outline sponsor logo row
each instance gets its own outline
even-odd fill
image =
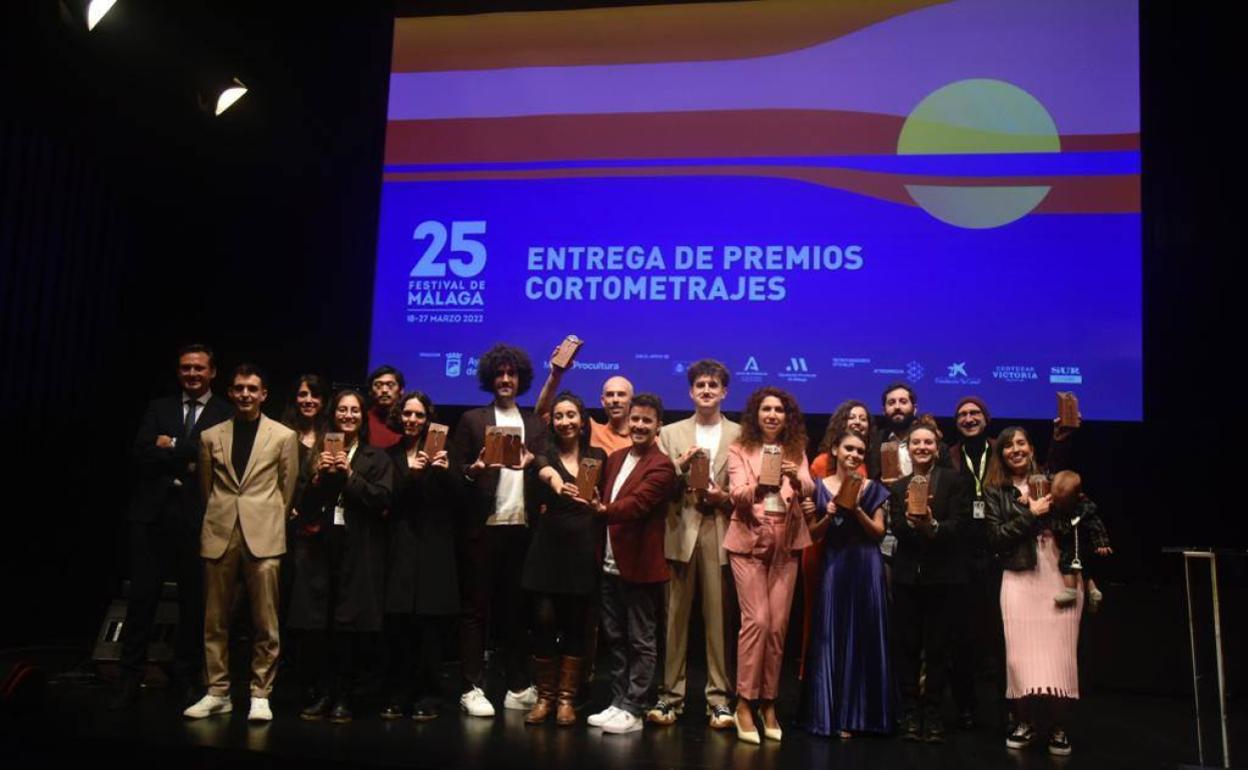
[[[967,361],[952,361],[931,372],[933,382],[938,385],[977,386],[987,381],[1014,384],[1039,383],[1070,385],[1084,384],[1081,367],[1069,365],[1044,367],[1016,364],[998,365],[984,371],[968,366]],[[808,382],[817,379],[818,373],[806,357],[800,355],[768,358],[750,354],[738,362],[733,377],[743,382],[759,382],[772,377],[792,382]],[[874,366],[869,358],[834,357],[830,362],[833,369],[870,369],[872,374],[885,375],[915,383],[923,381],[930,372],[922,362],[912,360],[900,365]],[[449,352],[445,354],[444,375],[449,378],[476,377],[479,358],[460,352]],[[621,363],[613,361],[588,361],[576,360],[574,368],[593,371],[621,371]],[[676,361],[671,368],[674,375],[684,375],[690,362]],[[638,354],[638,360],[668,360],[667,354]],[[438,353],[421,353],[421,357],[439,357]],[[550,363],[542,361],[543,369]]]

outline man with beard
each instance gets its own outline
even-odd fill
[[[199,541],[204,502],[194,475],[202,431],[229,418],[233,410],[228,401],[212,393],[210,386],[216,374],[213,350],[197,343],[179,350],[177,361],[177,377],[181,393],[149,402],[132,448],[136,477],[128,513],[129,529],[130,593],[121,635],[122,651],[120,663],[123,674],[120,689],[110,706],[114,711],[129,708],[137,701],[146,669],[148,645],[152,636],[163,576],[177,579],[179,612],[174,654],[173,677],[186,699],[195,695],[203,664],[203,583]]]
[[[455,429],[448,452],[452,471],[462,470],[466,484],[464,534],[461,579],[465,611],[460,633],[463,688],[459,705],[469,716],[494,717],[495,709],[484,693],[486,629],[495,621],[505,648],[501,656],[507,688],[503,708],[528,711],[538,700],[529,675],[525,595],[522,588],[522,573],[529,542],[529,524],[534,496],[526,493],[526,468],[545,442],[545,426],[535,414],[519,408],[516,399],[530,388],[534,371],[528,355],[519,348],[499,343],[481,355],[477,375],[480,388],[494,396],[490,404],[465,412]],[[519,429],[523,448],[519,465],[485,464],[484,453],[486,428],[498,426]],[[494,606],[500,610],[491,617]]]
[[[917,413],[917,395],[907,383],[897,382],[887,386],[882,395],[882,424],[873,429],[867,459],[868,477],[891,484],[896,478],[881,479],[881,444],[892,441],[898,442],[901,477],[912,473],[912,465],[907,446],[908,435]],[[948,449],[941,441],[938,446],[937,465],[948,466]]]
[[[591,446],[599,448],[608,454],[632,446],[628,422],[629,409],[634,390],[632,383],[624,377],[616,375],[603,383],[600,401],[607,418],[607,423],[601,423],[590,417],[589,422]],[[549,374],[542,388],[534,410],[548,426],[555,395],[559,391],[562,379],[568,368],[556,365],[552,360],[549,366]]]
[[[991,417],[987,403],[977,396],[971,395],[962,398],[956,405],[954,419],[960,439],[948,449],[951,466],[965,476],[972,492],[971,510],[965,519],[964,540],[968,555],[969,580],[967,601],[961,603],[965,616],[954,627],[951,686],[959,713],[959,726],[966,730],[974,726],[977,701],[975,690],[976,669],[981,663],[992,672],[995,693],[1005,692],[1004,641],[1000,603],[1001,570],[987,544],[986,505],[984,494],[984,481],[995,440],[987,435]],[[1062,428],[1056,419],[1045,466],[1050,474],[1068,468],[1073,428]],[[1008,705],[1001,705],[1006,731],[1012,733],[1014,719]]]
[[[397,444],[401,438],[401,434],[391,429],[389,421],[390,411],[405,387],[404,377],[398,369],[389,365],[381,365],[368,376],[369,394],[372,401],[368,412],[369,430],[369,445],[385,449]]]

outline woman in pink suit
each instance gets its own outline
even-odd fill
[[[757,700],[766,737],[779,741],[782,733],[775,710],[785,639],[801,550],[811,543],[805,518],[815,511],[811,496],[814,489],[805,454],[807,439],[803,419],[794,397],[779,388],[765,386],[752,393],[742,414],[740,439],[730,446],[727,464],[730,492],[735,504],[723,545],[729,556],[742,616],[738,642],[737,689],[739,698],[736,711],[737,730],[740,740],[757,744],[761,741],[750,703]],[[759,484],[764,450],[777,447],[782,457],[780,486]]]

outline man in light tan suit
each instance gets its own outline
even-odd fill
[[[205,648],[208,694],[183,712],[186,717],[197,718],[231,711],[228,650],[230,618],[241,576],[251,602],[253,633],[250,721],[269,721],[273,717],[267,701],[272,689],[279,646],[277,607],[280,556],[286,551],[285,522],[293,502],[298,472],[298,438],[292,430],[264,416],[259,409],[268,396],[263,375],[255,365],[243,364],[235,369],[229,390],[236,416],[202,433],[198,469],[206,508],[201,535],[201,555],[205,561]]]
[[[710,727],[730,730],[735,724],[728,704],[730,688],[725,655],[725,595],[729,584],[725,575],[726,555],[722,548],[732,501],[727,492],[727,458],[729,445],[738,438],[740,427],[723,416],[719,408],[727,392],[729,373],[720,362],[708,359],[696,362],[689,367],[690,396],[696,409],[694,417],[663,427],[659,446],[672,459],[678,473],[678,495],[669,508],[665,536],[665,553],[672,576],[666,591],[668,601],[664,679],[658,705],[647,714],[648,722],[670,726],[683,709],[686,690],[687,653],[693,598],[700,585],[703,624],[705,628],[707,672],[706,699]],[[710,490],[698,493],[689,487],[689,467],[699,449],[710,456]]]

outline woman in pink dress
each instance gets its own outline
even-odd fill
[[[1030,482],[1037,472],[1033,445],[1022,427],[1008,427],[1001,432],[995,445],[985,481],[990,546],[999,556],[1002,568],[1001,607],[1005,633],[1007,672],[1007,698],[1018,702],[1019,723],[1007,739],[1007,748],[1023,749],[1035,740],[1037,722],[1047,716],[1049,724],[1049,753],[1067,756],[1072,750],[1064,728],[1067,706],[1079,697],[1077,659],[1076,653],[1083,598],[1081,590],[1075,603],[1066,607],[1056,606],[1052,597],[1063,589],[1058,546],[1052,529],[1051,494],[1031,499]]]

